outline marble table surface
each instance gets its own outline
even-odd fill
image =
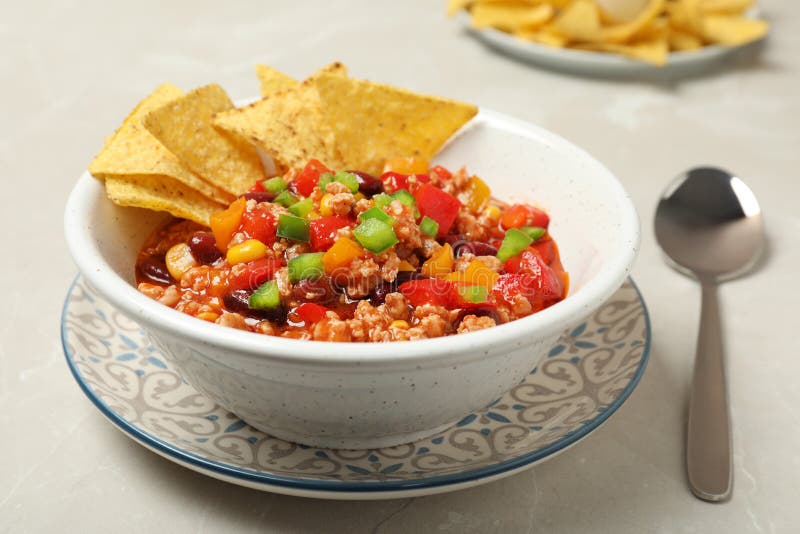
[[[445,17],[443,2],[417,0],[391,3],[365,0],[285,2],[114,2],[41,0],[0,6],[0,168],[0,227],[5,250],[0,257],[0,295],[4,295],[0,341],[0,532],[440,532],[755,533],[798,532],[800,485],[800,359],[793,336],[800,328],[797,281],[800,258],[800,9],[790,0],[764,0],[761,7],[774,24],[770,41],[705,72],[679,79],[664,75],[635,80],[591,79],[537,69],[491,52]],[[541,124],[587,149],[614,171],[634,198],[644,225],[642,249],[633,273],[646,298],[653,319],[653,357],[639,387],[611,421],[566,453],[513,477],[465,491],[429,497],[379,502],[319,501],[268,494],[220,482],[175,465],[134,443],[111,426],[78,389],[65,364],[58,335],[61,303],[76,272],[62,238],[62,211],[68,192],[102,142],[137,100],[165,80],[187,88],[218,81],[237,99],[257,93],[253,65],[261,61],[300,78],[336,58],[348,64],[353,75],[461,99]],[[714,505],[695,500],[687,490],[683,464],[684,420],[699,311],[699,287],[664,266],[650,230],[655,201],[663,185],[684,168],[709,163],[729,167],[750,183],[763,205],[769,238],[768,254],[754,275],[726,284],[721,291],[727,348],[735,456],[735,490],[731,502]]]

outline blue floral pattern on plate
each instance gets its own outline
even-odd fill
[[[82,389],[110,420],[132,437],[171,458],[214,476],[268,490],[291,488],[296,495],[306,489],[318,497],[320,492],[392,492],[429,487],[455,485],[508,472],[544,459],[584,437],[616,410],[632,391],[644,371],[649,351],[650,326],[643,300],[631,281],[626,282],[589,320],[565,332],[538,367],[526,379],[482,411],[469,414],[451,428],[435,436],[409,444],[384,449],[351,451],[314,448],[283,441],[260,432],[209,400],[184,381],[151,343],[140,327],[110,306],[79,277],[67,295],[62,320],[62,339],[68,363]]]

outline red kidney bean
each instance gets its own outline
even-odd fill
[[[245,290],[235,290],[222,296],[224,307],[229,311],[242,313],[246,313],[250,310],[248,301],[251,293],[251,291]]]
[[[397,292],[399,285],[407,281],[425,279],[429,278],[428,276],[416,271],[399,271],[394,281],[390,282],[384,282],[373,289],[369,296],[371,302],[373,306],[377,306],[385,302],[386,295],[393,292]]]
[[[469,252],[477,256],[493,256],[497,254],[498,250],[497,248],[485,242],[472,241],[470,242],[458,243],[453,246],[455,256],[457,257],[466,252]]]
[[[140,262],[138,266],[141,274],[145,277],[154,282],[164,284],[171,284],[175,282],[168,270],[163,259],[152,257],[147,257]]]
[[[438,237],[437,240],[440,244],[449,243],[452,247],[456,243],[460,241],[467,242],[466,236],[462,234],[448,234],[443,236]]]
[[[254,200],[257,202],[270,202],[275,199],[276,195],[269,192],[264,191],[260,192],[249,192],[240,196],[248,200]]]
[[[312,302],[321,304],[333,301],[338,299],[335,289],[332,285],[331,279],[327,275],[316,280],[304,279],[295,284],[292,288],[292,293],[295,298],[304,302]]]
[[[455,329],[459,326],[462,320],[468,315],[474,315],[478,317],[489,317],[493,319],[496,324],[500,324],[500,318],[495,306],[485,305],[487,306],[478,306],[467,309],[461,309],[458,314],[455,321]]]
[[[195,232],[189,240],[188,245],[194,258],[203,264],[211,264],[221,257],[221,254],[217,247],[213,234],[206,232]]]
[[[371,197],[375,195],[383,192],[383,184],[381,180],[367,173],[360,171],[346,171],[356,175],[359,186],[359,191],[367,197]]]

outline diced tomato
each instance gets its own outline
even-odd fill
[[[303,321],[307,325],[319,322],[324,318],[328,309],[324,306],[313,303],[302,303],[294,311]]]
[[[538,251],[529,248],[516,257],[508,260],[503,266],[507,274],[500,275],[493,288],[493,292],[496,298],[512,304],[515,294],[523,294],[530,302],[536,312],[558,301],[563,297],[565,285],[561,272],[550,267],[545,263]]]
[[[312,247],[317,251],[325,251],[334,244],[338,230],[349,226],[353,226],[353,221],[347,217],[341,216],[326,216],[310,221],[310,239]]]
[[[539,254],[544,262],[549,266],[553,265],[558,256],[557,249],[554,241],[548,238],[538,241],[530,246],[529,248],[536,250]]]
[[[434,278],[413,280],[401,284],[398,289],[406,298],[411,305],[418,306],[425,304],[439,305],[451,309],[458,296],[455,290],[455,284],[451,282]]]
[[[533,226],[547,228],[549,224],[549,216],[542,210],[527,205],[519,204],[515,204],[505,210],[501,218],[501,225],[504,229],[515,228],[519,228],[523,226]]]
[[[386,172],[381,175],[380,179],[383,183],[383,188],[386,193],[393,193],[401,189],[409,190],[409,179],[408,175],[401,174],[389,171],[391,172]]]
[[[321,175],[327,173],[333,172],[319,161],[313,158],[290,184],[295,191],[303,196],[309,196],[312,192],[315,186],[317,186]]]
[[[275,242],[276,236],[276,228],[275,219],[265,206],[257,205],[253,210],[245,212],[242,216],[240,226],[240,230],[244,232],[251,238],[256,239],[269,246]]]
[[[237,273],[229,278],[229,287],[234,290],[241,289],[256,289],[265,282],[271,279],[277,269],[280,268],[280,262],[272,258],[266,257],[243,264],[245,268],[240,270],[236,269]]]
[[[442,236],[448,233],[454,222],[461,204],[457,198],[430,184],[424,183],[419,186],[413,193],[417,203],[417,206],[422,216],[427,216],[439,223],[438,236]]]
[[[436,165],[430,169],[430,174],[435,174],[444,179],[452,179],[452,173],[448,170],[440,165]]]
[[[247,192],[249,193],[252,192],[265,192],[265,190],[263,186],[262,181],[258,180]]]

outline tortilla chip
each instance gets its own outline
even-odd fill
[[[293,88],[299,85],[298,81],[291,77],[266,65],[260,64],[256,64],[256,74],[260,83],[260,92],[263,98],[287,89]]]
[[[478,112],[475,106],[442,98],[420,95],[406,90],[371,82],[327,74],[322,74],[312,84],[318,90],[321,107],[326,123],[332,128],[338,148],[343,157],[343,168],[357,169],[380,175],[385,160],[392,157],[418,157],[430,159],[448,139]]]
[[[319,76],[325,74],[335,75],[345,77],[349,74],[346,66],[342,63],[337,61],[329,64],[321,68],[306,79],[305,82],[310,83]]]
[[[242,194],[258,181],[265,178],[261,160],[255,148],[215,129],[212,124],[213,114],[235,108],[221,86],[213,84],[197,89],[149,113],[144,120],[145,127],[189,168],[213,184],[234,195]]]
[[[247,139],[262,149],[269,155],[283,168],[302,168],[312,158],[318,159],[330,167],[338,168],[341,163],[330,129],[324,126],[318,91],[308,83],[303,83],[297,87],[274,94],[247,106],[219,113],[214,117],[214,125],[218,128]],[[327,75],[336,78],[341,77],[336,75]]]
[[[595,42],[601,40],[601,24],[598,6],[592,0],[575,0],[565,9],[558,15],[554,21],[554,26],[560,34],[572,41],[581,42]]]
[[[162,84],[135,107],[89,165],[89,172],[94,176],[100,178],[113,175],[146,175],[169,176],[204,195],[219,202],[228,203],[233,197],[225,191],[207,182],[187,168],[174,155],[146,130],[142,122],[144,117],[152,111],[181,97],[184,93],[172,84]]]
[[[604,42],[613,43],[621,43],[628,42],[641,32],[661,14],[664,9],[665,4],[664,0],[651,0],[634,19],[626,23],[618,24],[603,28],[600,33],[600,40]]]
[[[699,37],[677,30],[673,29],[669,31],[668,42],[671,50],[682,51],[688,51],[700,49],[703,45],[702,41]]]
[[[575,46],[580,49],[601,52],[609,52],[619,54],[634,59],[652,64],[658,66],[664,65],[667,61],[669,53],[669,48],[666,39],[659,38],[645,41],[641,41],[628,44],[600,43],[588,43]]]
[[[224,209],[224,206],[209,199],[177,180],[168,176],[150,175],[127,175],[123,176],[105,176],[105,187],[107,196],[113,202],[121,206],[132,206],[157,211],[165,211],[176,217],[188,219],[207,226],[211,215]]]
[[[766,21],[760,20],[743,18],[739,16],[721,15],[710,15],[704,18],[702,36],[710,43],[728,46],[740,46],[763,38],[769,30],[769,25]]]
[[[700,35],[702,30],[703,23],[699,0],[676,0],[666,5],[666,10],[668,14],[670,26],[675,29],[691,35]]]
[[[755,0],[701,0],[700,8],[703,13],[710,14],[742,14],[753,6]]]
[[[547,4],[542,4],[534,7],[523,4],[479,4],[472,7],[471,27],[478,29],[490,27],[513,33],[519,30],[528,30],[540,27],[551,19],[555,13],[553,7]]]

